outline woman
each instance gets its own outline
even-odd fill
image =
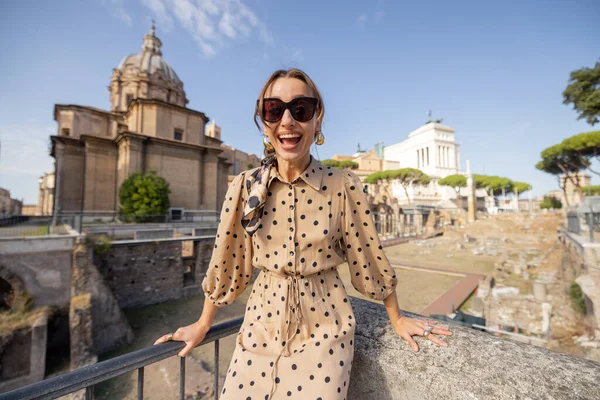
[[[324,137],[321,129],[324,113],[323,101],[315,84],[303,71],[292,69],[276,71],[266,82],[257,101],[255,120],[260,119],[264,130],[265,157],[262,166],[239,174],[230,185],[224,203],[212,258],[202,285],[206,298],[201,317],[197,322],[160,338],[156,343],[172,340],[185,341],[187,346],[178,354],[184,356],[203,340],[213,321],[217,308],[230,304],[242,293],[251,280],[254,268],[262,269],[254,283],[220,399],[280,399],[285,398],[346,399],[352,363],[355,326],[354,315],[336,266],[348,260],[352,285],[362,294],[376,300],[383,300],[395,332],[410,344],[414,351],[419,350],[411,335],[422,335],[443,347],[448,344],[430,334],[451,335],[447,328],[429,325],[401,314],[395,292],[397,278],[380,244],[361,182],[354,173],[325,167],[310,155],[311,144],[323,145]]]

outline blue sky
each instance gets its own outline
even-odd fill
[[[292,66],[304,69],[316,82],[325,98],[326,114],[323,129],[327,142],[318,149],[322,160],[337,154],[353,154],[358,146],[371,149],[376,142],[396,144],[426,121],[428,110],[456,130],[464,169],[467,158],[474,172],[504,176],[533,184],[535,196],[557,188],[555,179],[534,169],[541,150],[573,134],[593,130],[568,106],[562,104],[562,94],[572,70],[585,66],[591,67],[600,57],[600,4],[597,0],[523,1],[322,1],[226,0],[218,1],[176,0],[22,1],[0,2],[0,186],[9,189],[14,197],[36,203],[38,176],[53,169],[53,160],[48,154],[49,135],[57,133],[53,113],[54,103],[79,104],[109,109],[108,86],[112,71],[124,56],[138,52],[153,17],[157,22],[157,34],[163,43],[163,56],[183,81],[191,109],[200,110],[222,127],[223,141],[247,152],[262,153],[261,136],[252,122],[254,102],[263,83],[273,70]]]

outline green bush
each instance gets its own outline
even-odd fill
[[[585,315],[587,311],[583,293],[581,288],[576,282],[572,282],[569,288],[569,296],[571,299],[573,309],[578,313],[582,315]]]
[[[130,176],[124,181],[119,190],[120,214],[120,218],[126,222],[146,222],[157,218],[155,216],[163,216],[167,214],[170,205],[169,198],[170,191],[169,184],[161,177],[157,175],[155,171],[150,171],[144,174],[135,173]]]
[[[94,245],[94,249],[96,253],[101,255],[105,254],[110,250],[111,246],[111,241],[109,237],[105,235],[100,235],[95,241]]]

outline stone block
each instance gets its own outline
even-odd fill
[[[445,340],[450,344],[445,349],[419,336],[413,337],[421,349],[415,354],[406,342],[395,333],[383,305],[351,297],[356,320],[355,347],[352,372],[349,382],[348,399],[407,400],[417,399],[428,400],[448,400],[471,399],[488,400],[521,399],[600,399],[600,364],[589,360],[550,351],[544,348],[506,339],[473,329],[451,324],[453,335]],[[405,313],[416,318],[424,318],[417,315]]]

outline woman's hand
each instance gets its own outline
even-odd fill
[[[186,346],[177,355],[181,357],[185,357],[194,348],[203,341],[210,327],[207,327],[199,322],[177,329],[177,331],[171,335],[167,334],[160,337],[154,344],[159,344],[171,340],[178,341],[182,341],[186,343]]]
[[[437,322],[433,321],[425,321],[408,317],[403,315],[391,322],[397,334],[403,339],[409,343],[414,352],[418,352],[419,348],[417,344],[411,336],[416,335],[423,336],[427,329],[430,333],[428,339],[437,344],[444,347],[448,347],[448,344],[434,335],[450,336],[452,334],[447,327],[437,326]]]

